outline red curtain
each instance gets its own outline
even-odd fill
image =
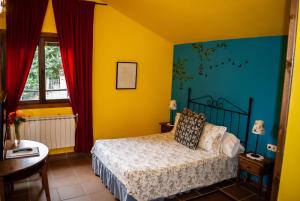
[[[47,7],[48,0],[7,0],[7,8],[6,23],[7,27],[6,34],[6,80],[7,102],[7,109],[9,113],[15,110],[22,94],[31,66],[36,48],[39,40],[44,19]]]
[[[94,8],[95,3],[91,2],[75,0],[53,0],[53,6],[56,25],[63,65],[65,75],[72,108],[74,114],[78,114],[77,126],[75,136],[75,151],[80,152],[89,152],[93,144],[93,129],[92,125],[93,121],[92,116],[92,66],[93,44],[93,30]]]

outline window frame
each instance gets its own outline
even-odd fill
[[[47,100],[46,97],[46,89],[45,60],[45,46],[46,42],[57,42],[58,44],[58,39],[56,34],[52,34],[46,33],[48,34],[42,34],[39,40],[38,45],[38,50],[39,70],[39,100],[37,100],[19,101],[19,108],[42,108],[63,107],[70,107],[70,100],[68,99],[57,99]]]

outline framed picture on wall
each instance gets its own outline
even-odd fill
[[[116,89],[136,89],[137,75],[137,62],[117,62],[117,68],[116,85]]]

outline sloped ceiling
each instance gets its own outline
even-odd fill
[[[262,36],[283,35],[287,34],[288,27],[289,5],[291,0],[102,0],[111,6],[168,40],[176,44],[203,41],[223,39],[240,38]]]

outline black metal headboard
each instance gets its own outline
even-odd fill
[[[207,122],[212,123],[218,125],[227,126],[227,132],[235,134],[241,141],[241,145],[242,143],[245,148],[247,151],[248,134],[250,123],[250,119],[253,99],[249,97],[248,107],[245,111],[235,104],[224,98],[215,98],[208,95],[200,97],[195,98],[191,98],[191,87],[188,90],[188,98],[187,107],[192,110],[199,113],[204,113],[207,119]]]

